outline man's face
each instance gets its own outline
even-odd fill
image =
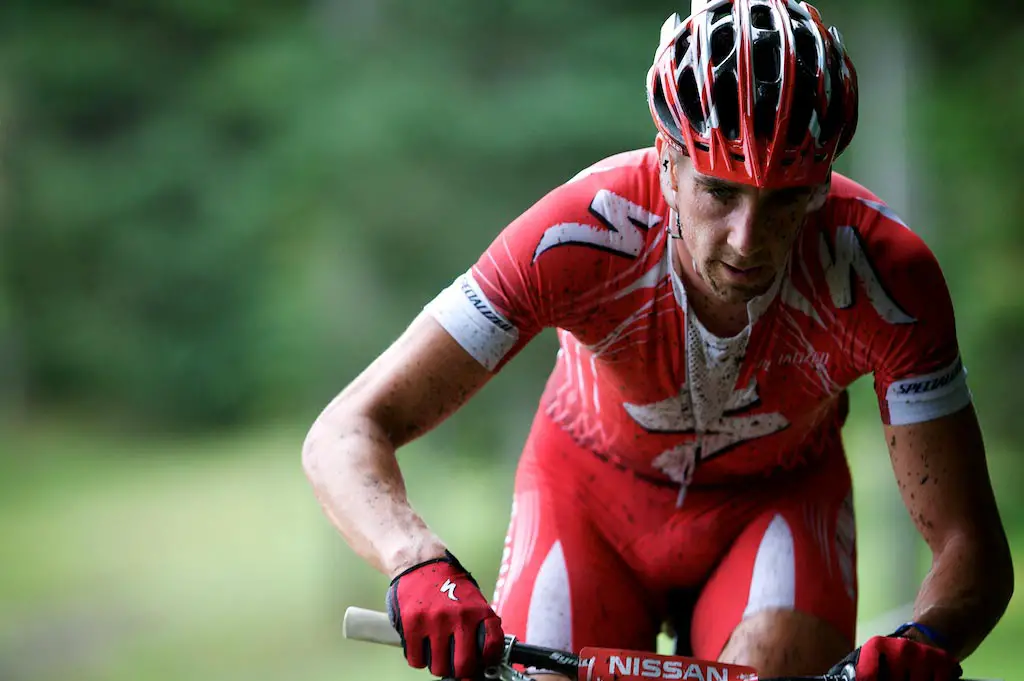
[[[681,155],[674,164],[677,180],[675,208],[679,216],[683,244],[689,253],[681,256],[692,258],[694,268],[715,298],[730,303],[742,303],[766,292],[785,263],[794,241],[805,219],[815,188],[811,186],[770,190],[725,181],[697,173],[687,157]]]

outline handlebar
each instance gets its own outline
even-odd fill
[[[510,664],[560,673],[575,681],[580,677],[580,667],[587,668],[589,661],[583,661],[578,655],[568,652],[524,643],[516,640],[514,636],[506,635],[502,670],[488,670],[486,678],[504,681],[527,681],[529,677],[512,669]],[[397,647],[401,647],[401,639],[390,623],[387,613],[349,606],[346,610],[343,622],[343,634],[345,638]],[[760,679],[756,681],[851,681],[846,675],[809,676],[776,677]]]

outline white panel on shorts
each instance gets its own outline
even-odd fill
[[[563,650],[572,650],[572,627],[571,604],[568,575],[563,550],[560,542],[556,540],[541,566],[535,579],[527,617],[525,643]]]
[[[538,535],[539,515],[539,493],[535,491],[515,492],[512,502],[508,532],[505,539],[501,562],[495,586],[493,601],[494,606],[499,613],[503,608],[506,597],[532,556]]]
[[[966,370],[959,355],[952,364],[934,373],[896,381],[887,388],[886,395],[890,425],[903,425],[917,423],[945,416],[956,412],[970,404],[972,397],[966,381]]]
[[[463,348],[489,370],[493,370],[518,340],[519,333],[512,323],[494,308],[473,278],[471,271],[467,271],[437,295],[424,309],[434,317]]]
[[[776,514],[767,528],[759,546],[754,565],[747,605],[743,614],[744,618],[766,609],[775,608],[792,609],[795,605],[795,565],[794,542],[792,532],[788,524],[782,516]]]

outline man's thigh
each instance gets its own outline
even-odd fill
[[[764,509],[746,526],[712,574],[696,602],[691,623],[691,639],[694,656],[752,665],[763,675],[822,673],[855,645],[857,591],[852,494],[845,463],[836,462],[803,481],[783,502]]]
[[[527,643],[574,652],[585,646],[598,646],[653,650],[660,625],[655,604],[617,553],[594,528],[589,518],[567,486],[547,484],[543,475],[521,470],[517,477],[511,519],[493,601],[494,609],[501,618],[504,631]]]

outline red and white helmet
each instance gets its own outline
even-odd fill
[[[816,7],[793,0],[712,0],[705,5],[702,0],[693,0],[694,12],[684,20],[674,13],[662,26],[660,43],[647,78],[647,98],[656,127],[666,141],[689,156],[698,172],[727,180],[767,188],[821,184],[828,180],[834,159],[847,147],[856,130],[858,105],[856,72],[836,28],[826,28]]]

